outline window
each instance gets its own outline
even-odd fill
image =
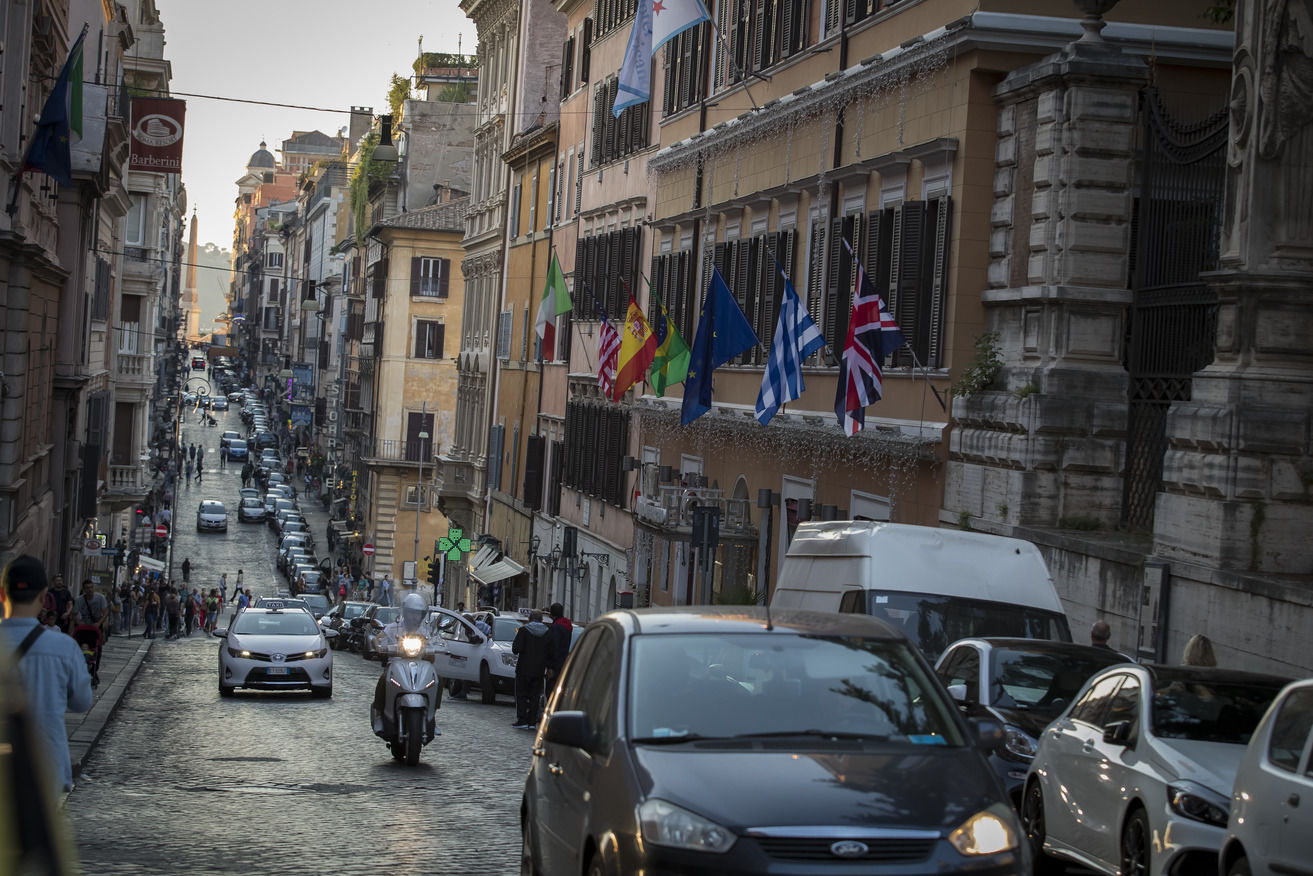
[[[692,343],[695,319],[700,307],[701,296],[697,286],[697,262],[692,251],[680,251],[655,257],[652,262],[651,275],[652,290],[660,300],[677,329],[688,344]]]
[[[1105,708],[1118,686],[1125,676],[1119,674],[1104,678],[1092,687],[1088,691],[1075,706],[1069,716],[1070,720],[1077,721],[1098,727],[1102,726],[1102,717]]]
[[[1296,771],[1307,745],[1307,741],[1313,728],[1313,687],[1293,690],[1280,707],[1273,720],[1268,749],[1268,760],[1274,766],[1290,772]]]
[[[592,124],[592,166],[597,167],[627,156],[646,147],[649,139],[649,111],[650,101],[628,107],[617,119],[612,112],[618,89],[618,80],[614,77],[598,86],[594,93],[594,108]]]
[[[279,251],[270,251],[266,253],[265,266],[271,268],[281,268],[283,265],[283,253]]]
[[[642,228],[632,227],[581,239],[577,242],[575,256],[573,304],[576,317],[588,319],[598,318],[597,305],[601,305],[610,320],[621,322],[627,309],[630,290],[637,292],[641,284],[639,256],[642,251]]]
[[[1139,716],[1140,694],[1140,685],[1139,680],[1128,675],[1110,703],[1104,724],[1109,725],[1120,722],[1135,724]]]
[[[269,278],[268,289],[265,301],[266,304],[273,304],[277,303],[279,294],[280,283],[278,278]]]
[[[717,89],[739,82],[753,71],[765,69],[803,50],[807,42],[806,29],[810,14],[808,0],[723,0],[716,9],[719,32],[726,35],[716,62],[715,85]],[[877,0],[859,0],[872,3]],[[845,0],[850,4],[858,0]]]
[[[675,35],[664,47],[664,78],[663,115],[670,115],[691,107],[706,96],[706,55],[710,37],[710,27],[708,21]]]
[[[588,716],[589,724],[595,735],[596,755],[604,756],[610,751],[615,734],[614,721],[617,687],[618,644],[612,631],[604,628],[598,639],[595,650],[584,669],[575,708],[582,711]]]
[[[411,261],[411,284],[410,293],[412,297],[428,297],[447,298],[449,289],[450,260],[445,258],[413,257]]]
[[[637,0],[598,0],[596,7],[597,22],[595,38],[599,38],[618,28],[634,15],[637,7]]]
[[[938,674],[945,687],[956,684],[963,685],[966,689],[965,702],[975,703],[980,701],[979,694],[980,660],[978,651],[973,647],[966,645],[958,648],[951,654]]]
[[[124,221],[124,241],[127,246],[145,246],[145,217],[147,205],[147,196],[138,194],[132,194],[129,209]]]
[[[429,320],[417,320],[415,324],[415,341],[413,357],[421,359],[443,359],[443,351],[445,327],[443,323]]]
[[[561,86],[560,97],[563,101],[574,91],[574,62],[576,42],[576,35],[572,34],[564,42],[563,46],[561,74]]]
[[[910,201],[894,207],[832,219],[829,224],[827,246],[821,246],[819,223],[813,226],[812,272],[809,287],[824,291],[808,301],[808,307],[836,355],[843,349],[858,269],[843,242],[848,241],[860,256],[868,277],[885,302],[911,349],[897,350],[890,359],[896,366],[913,365],[915,360],[925,367],[935,368],[944,366],[943,343],[951,203],[947,196],[925,201]],[[818,271],[821,249],[825,249],[823,273]]]
[[[413,462],[428,461],[434,457],[433,447],[435,420],[435,414],[428,412],[413,412],[407,412],[407,421],[405,451],[405,459]],[[421,437],[421,433],[426,433],[428,437]]]
[[[542,507],[543,478],[543,466],[546,441],[544,436],[540,434],[530,434],[527,438],[526,457],[522,498],[526,507],[535,511]]]
[[[777,313],[785,282],[776,265],[777,260],[785,272],[791,272],[795,233],[790,230],[759,235],[755,237],[715,244],[713,262],[720,270],[748,321],[753,327],[761,343],[737,357],[734,362],[740,364],[760,364],[766,361],[773,338]]]
[[[497,330],[496,355],[499,360],[509,360],[510,352],[513,311],[507,310],[501,312],[498,317]]]
[[[109,312],[109,303],[112,274],[110,261],[101,256],[96,256],[95,267],[95,281],[92,305],[92,319],[100,321],[107,320]]]
[[[580,213],[581,207],[584,161],[584,157],[582,143],[578,150],[576,158],[577,166],[575,172],[575,178],[574,185],[575,187],[573,215],[576,216]]]
[[[501,491],[502,480],[503,460],[505,429],[504,425],[491,426],[489,433],[489,442],[487,462],[487,469],[488,489]]]
[[[550,227],[553,223],[559,219],[558,204],[557,178],[558,172],[556,164],[554,162],[549,168],[549,173],[547,190],[548,194],[548,202],[545,225]]]
[[[624,474],[621,470],[621,462],[628,449],[630,418],[628,410],[615,406],[581,402],[569,402],[566,411],[565,460],[561,480],[564,485],[618,506],[625,505]]]

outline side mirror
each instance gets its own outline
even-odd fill
[[[228,635],[228,629],[215,629],[212,633],[213,636],[226,639]]]
[[[595,744],[596,735],[592,729],[588,716],[583,711],[557,711],[550,716],[543,731],[543,737],[545,741],[575,748],[590,752]]]
[[[1002,725],[997,721],[986,718],[976,718],[969,721],[975,732],[976,745],[982,750],[987,753],[995,751],[1003,747],[1005,743],[1005,733]]]
[[[470,642],[476,645],[484,643],[484,638],[477,634],[472,634],[470,637]]]
[[[371,619],[370,624],[372,628],[376,630],[380,630],[384,629],[384,625],[376,619]]]
[[[339,634],[338,631],[331,629],[323,629],[322,632],[326,639],[333,639],[337,638]]]
[[[1133,722],[1127,721],[1118,721],[1110,724],[1105,727],[1102,738],[1105,743],[1121,746],[1129,746],[1133,738]]]
[[[960,684],[951,684],[947,686],[947,690],[951,698],[958,703],[965,703],[967,700],[967,685],[958,683]]]

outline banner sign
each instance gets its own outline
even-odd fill
[[[300,400],[312,399],[315,395],[314,378],[314,366],[310,363],[298,362],[292,364],[291,369],[293,373],[294,389],[294,398]]]
[[[313,410],[309,405],[291,404],[290,420],[293,427],[309,427],[312,423],[312,414]]]
[[[149,172],[180,173],[183,147],[184,121],[186,101],[177,99],[133,97],[131,101],[131,152],[128,169]]]

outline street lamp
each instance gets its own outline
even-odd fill
[[[430,436],[427,431],[420,431],[417,436],[420,442],[419,457],[419,474],[417,482],[416,496],[414,550],[414,559],[416,571],[416,577],[418,582],[418,553],[420,514],[423,502],[424,480],[424,457],[426,443]]]

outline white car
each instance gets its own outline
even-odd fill
[[[202,500],[198,506],[196,526],[198,532],[209,531],[227,531],[228,525],[226,506],[222,502],[215,500]]]
[[[1119,665],[1095,674],[1059,718],[1042,732],[1022,796],[1021,817],[1035,857],[1035,873],[1053,872],[1056,863],[1048,855],[1077,863],[1101,873],[1161,875],[1215,873],[1218,852],[1226,833],[1231,788],[1251,734],[1286,679],[1209,667]]]
[[[1313,678],[1290,684],[1278,696],[1253,735],[1237,773],[1231,797],[1231,817],[1219,859],[1218,876],[1238,876],[1313,873],[1313,816],[1308,811],[1313,798]]]
[[[237,613],[228,629],[215,630],[214,635],[226,640],[219,649],[219,694],[225,697],[232,696],[237,688],[276,690],[309,688],[316,697],[332,697],[332,654],[327,641],[336,635],[335,631],[321,629],[311,613],[304,608],[252,607]]]
[[[446,648],[445,653],[438,653],[435,666],[441,678],[467,681],[479,685],[482,703],[493,704],[498,692],[513,696],[516,658],[511,649],[515,634],[527,619],[517,615],[499,615],[493,618],[493,637],[485,637],[468,619],[456,612],[434,607],[431,611],[431,621],[437,625]]]

